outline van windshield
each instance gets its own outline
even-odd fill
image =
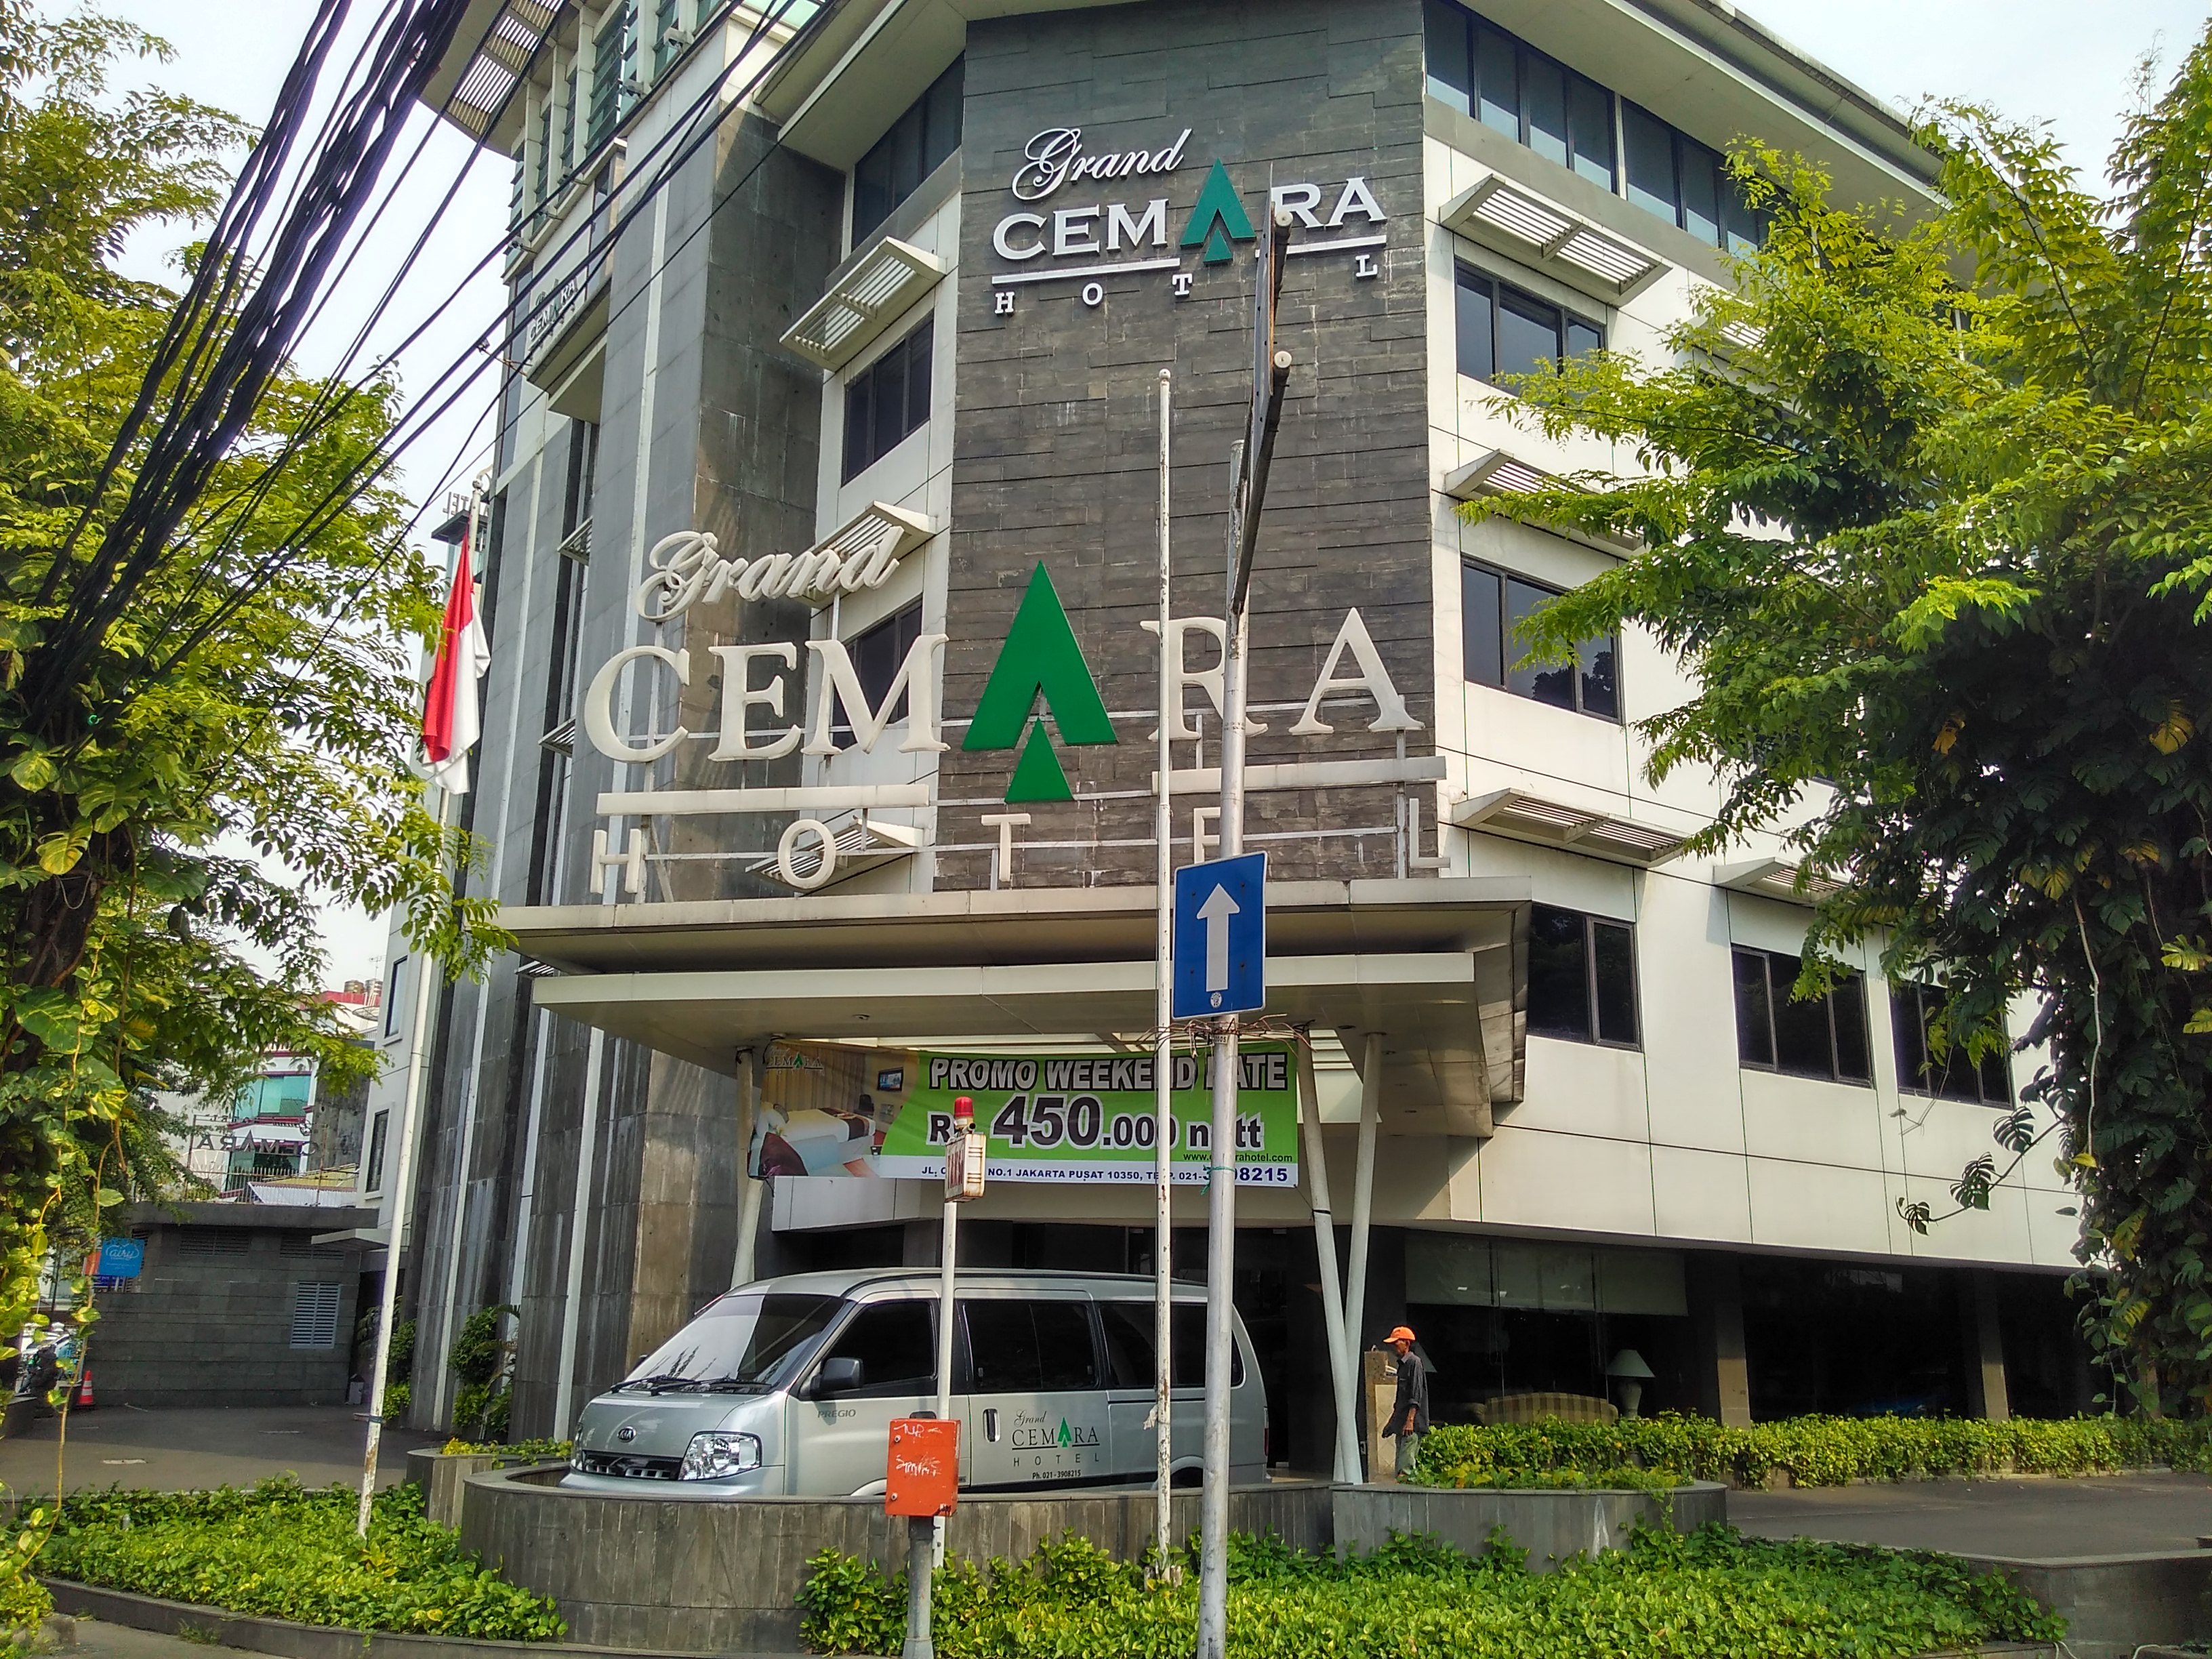
[[[837,1297],[794,1294],[727,1295],[709,1306],[667,1343],[643,1360],[614,1391],[669,1392],[768,1391],[781,1385],[806,1358],[844,1304]]]

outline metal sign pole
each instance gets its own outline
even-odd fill
[[[1231,1462],[1237,1106],[1240,1081],[1239,1018],[1232,1012],[1218,1019],[1213,1048],[1212,1127],[1209,1158],[1205,1455],[1197,1659],[1224,1659],[1226,1638],[1226,1581]],[[1255,301],[1252,402],[1248,437],[1238,447],[1230,526],[1224,670],[1219,856],[1225,860],[1242,854],[1250,567],[1291,361],[1276,348],[1274,329],[1291,220],[1289,210],[1276,207],[1260,241]]]
[[[1170,508],[1171,371],[1164,368],[1159,374],[1158,593],[1159,648],[1158,787],[1155,818],[1156,855],[1155,1170],[1156,1230],[1154,1263],[1156,1378],[1153,1415],[1156,1435],[1155,1571],[1170,1576],[1173,1431],[1171,1342],[1172,1156],[1173,1152],[1171,925],[1173,911],[1171,831],[1173,699],[1172,623]]]
[[[967,1138],[974,1132],[973,1097],[962,1095],[955,1099],[953,1134],[948,1164],[945,1200],[942,1207],[939,1297],[936,1353],[937,1385],[935,1411],[939,1420],[951,1420],[955,1348],[957,1235],[960,1204],[966,1200],[974,1183],[968,1166],[975,1152]],[[932,1522],[930,1559],[933,1567],[943,1565],[945,1548],[945,1517],[939,1514]],[[928,1603],[925,1590],[921,1605],[926,1614]]]

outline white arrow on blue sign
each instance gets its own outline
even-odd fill
[[[1172,1015],[1179,1020],[1261,1010],[1266,1003],[1265,854],[1254,854],[1188,866],[1176,872],[1172,948]]]

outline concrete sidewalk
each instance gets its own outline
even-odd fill
[[[359,1482],[367,1425],[357,1407],[140,1409],[112,1407],[70,1414],[64,1468],[69,1489],[127,1487],[176,1490],[248,1484],[272,1474],[291,1472],[310,1486]],[[61,1419],[49,1417],[24,1433],[0,1439],[0,1482],[12,1495],[53,1492]],[[381,1441],[380,1484],[391,1485],[403,1477],[408,1449],[443,1443],[444,1437],[387,1427]]]
[[[1773,1537],[1797,1536],[2017,1559],[2050,1559],[2194,1550],[2199,1534],[2212,1534],[2212,1477],[2184,1474],[2141,1473],[2099,1478],[1937,1480],[1776,1492],[1731,1492],[1728,1498],[1729,1520],[1747,1534]]]

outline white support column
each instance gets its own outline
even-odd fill
[[[1356,1405],[1356,1381],[1346,1342],[1342,1284],[1340,1275],[1328,1170],[1310,1039],[1301,1042],[1297,1051],[1299,1103],[1304,1139],[1303,1158],[1311,1198],[1324,1321],[1336,1422],[1334,1471],[1337,1481],[1357,1485],[1360,1473]]]
[[[1361,1096],[1346,1310],[1345,1362],[1356,1393],[1360,1377],[1381,1077],[1383,1055],[1383,1033],[1370,1031],[1365,1036],[1361,1069]]]
[[[767,1181],[752,1177],[741,1164],[738,1234],[731,1279],[732,1287],[748,1283],[757,1277],[757,1237]],[[757,1044],[741,1057],[738,1084],[740,1093],[740,1159],[749,1159],[759,1119],[766,1054]]]

